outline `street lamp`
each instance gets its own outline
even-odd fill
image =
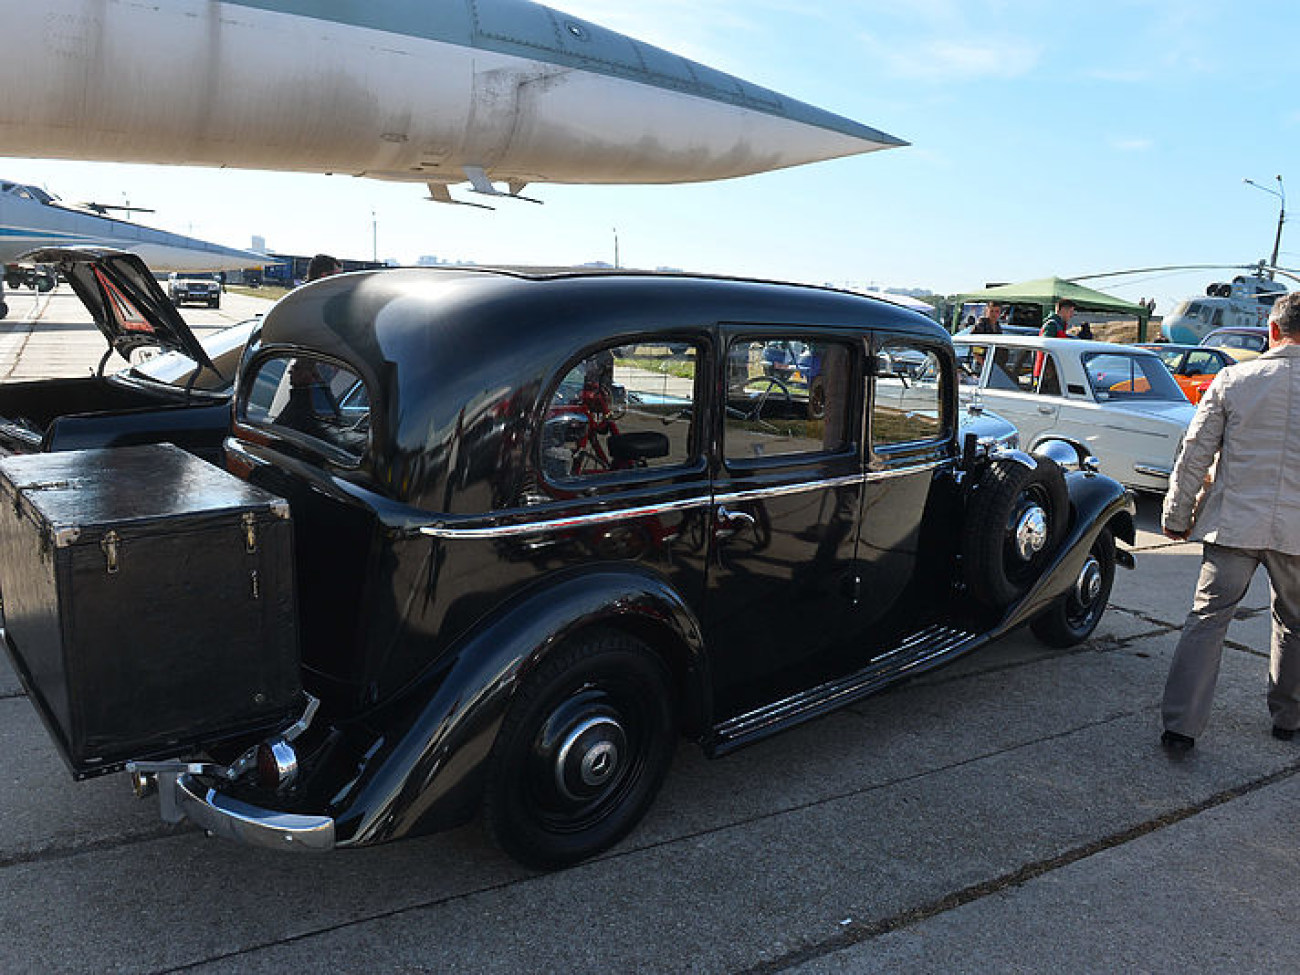
[[[372,208],[372,263],[378,263],[377,258],[377,223],[376,212]]]
[[[620,269],[619,243],[618,232],[616,227],[613,228],[614,256],[614,269]]]
[[[1271,266],[1276,267],[1279,257],[1282,230],[1285,219],[1285,193],[1281,175],[1275,175],[1278,186],[1276,190],[1258,183],[1248,178],[1243,179],[1243,182],[1256,188],[1279,198],[1280,206],[1275,242],[1271,260]],[[1270,270],[1270,280],[1274,279],[1274,272]]]

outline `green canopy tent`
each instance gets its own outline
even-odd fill
[[[1144,306],[1123,300],[1058,277],[1051,277],[1019,283],[1003,285],[972,293],[952,296],[953,310],[952,331],[959,329],[963,304],[995,301],[1005,305],[1036,305],[1040,308],[1039,323],[1053,310],[1058,299],[1067,298],[1073,300],[1078,310],[1125,314],[1135,317],[1139,324],[1139,341],[1145,341],[1150,312]]]

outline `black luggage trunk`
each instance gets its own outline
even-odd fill
[[[131,759],[172,757],[284,724],[301,704],[290,520],[286,502],[168,444],[23,456],[0,459],[0,590],[7,647],[28,692],[77,778],[115,770]]]

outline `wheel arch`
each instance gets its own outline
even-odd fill
[[[379,744],[334,811],[340,846],[366,845],[447,828],[471,818],[480,806],[491,749],[507,711],[526,676],[573,639],[595,628],[613,628],[639,639],[664,660],[672,676],[681,733],[697,737],[710,721],[709,675],[699,623],[693,611],[666,580],[641,566],[605,566],[577,569],[523,593],[494,612],[388,707],[365,717],[366,733],[379,732]]]
[[[1135,537],[1134,515],[1135,504],[1131,495],[1121,484],[1108,477],[1092,473],[1071,472],[1065,475],[1071,513],[1066,536],[1038,580],[1022,598],[1010,606],[999,623],[989,634],[991,639],[998,637],[1042,612],[1074,582],[1098,534],[1108,527],[1115,537],[1131,545]],[[1116,558],[1121,566],[1132,568],[1132,556],[1126,553]]]

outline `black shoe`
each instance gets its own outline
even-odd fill
[[[1194,748],[1194,738],[1169,730],[1162,732],[1160,740],[1162,747],[1171,752],[1186,752]]]
[[[1297,729],[1289,729],[1273,726],[1272,731],[1272,736],[1276,739],[1284,741],[1292,741],[1295,737],[1297,733]]]

